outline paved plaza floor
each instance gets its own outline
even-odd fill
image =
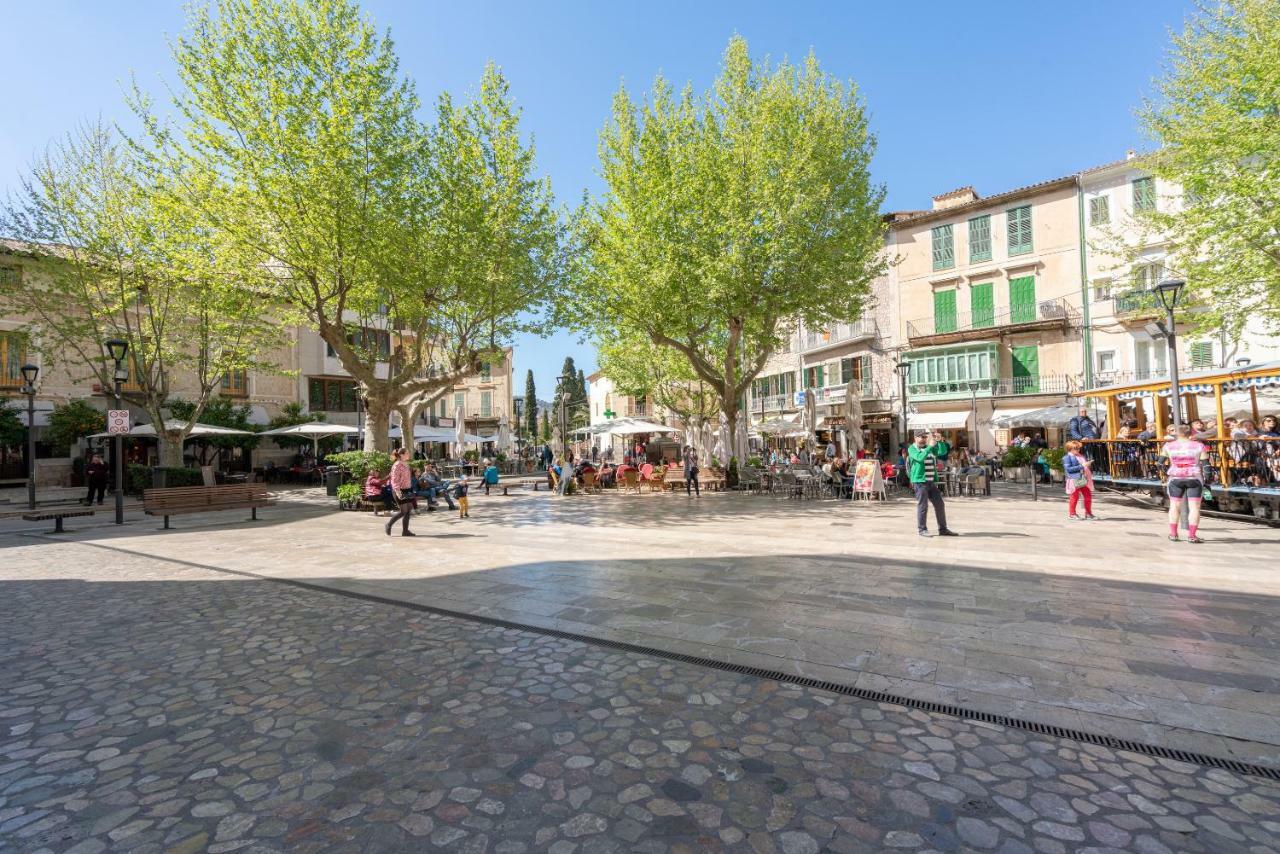
[[[1203,546],[1168,543],[1150,510],[1103,504],[1104,521],[1067,525],[1061,504],[1000,497],[949,502],[958,540],[917,539],[907,502],[857,506],[730,495],[555,497],[475,498],[470,521],[443,512],[415,518],[418,539],[387,538],[368,514],[334,512],[318,497],[282,503],[252,525],[229,513],[179,519],[168,533],[150,518],[51,537],[11,528],[0,534],[0,845],[23,850],[451,850],[486,851],[743,850],[1272,851],[1280,838],[1280,786],[1267,779],[846,696],[578,641],[414,611],[399,601],[746,665],[1274,767],[1280,767],[1277,530],[1211,520]],[[318,591],[273,583],[304,580]]]

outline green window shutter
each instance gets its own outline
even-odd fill
[[[1036,316],[1035,276],[1027,276],[1011,279],[1009,283],[1010,323],[1024,323],[1035,322]]]
[[[1156,208],[1155,188],[1153,179],[1149,177],[1136,179],[1132,182],[1133,194],[1133,206],[1135,213],[1140,213],[1152,211]]]
[[[1031,206],[1026,205],[1007,210],[1008,254],[1012,256],[1031,252],[1033,248]]]
[[[872,361],[870,355],[864,355],[860,357],[860,364],[859,371],[861,382],[861,393],[863,397],[869,397],[873,394],[872,371]]]
[[[935,333],[952,332],[956,330],[956,291],[954,290],[934,291]]]
[[[954,251],[953,226],[948,224],[932,228],[932,257],[934,270],[948,269],[954,266]]]
[[[814,384],[814,388],[820,388],[825,386],[825,365],[820,365],[815,368],[815,374],[816,380]]]
[[[981,261],[989,261],[992,257],[991,244],[990,215],[983,215],[969,220],[969,257],[970,263]]]
[[[977,328],[985,328],[994,326],[994,306],[993,283],[988,282],[972,285],[970,290],[971,298],[972,327]]]
[[[1192,368],[1208,368],[1213,366],[1213,346],[1211,342],[1193,342],[1190,348],[1190,363]]]
[[[1011,347],[1011,353],[1013,388],[1013,393],[1018,394],[1038,393],[1039,387],[1038,346],[1025,346]]]
[[[1110,220],[1109,211],[1109,198],[1106,196],[1100,196],[1090,199],[1090,225],[1101,225],[1108,224]]]

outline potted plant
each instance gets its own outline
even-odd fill
[[[1050,470],[1051,477],[1054,483],[1060,483],[1064,482],[1065,477],[1063,465],[1063,459],[1066,454],[1066,448],[1051,448],[1043,451],[1043,457]]]
[[[337,496],[340,508],[346,510],[351,510],[358,509],[362,490],[361,484],[351,482],[340,484],[337,488]]]
[[[1006,479],[1015,482],[1029,482],[1031,477],[1030,468],[1035,459],[1035,451],[1027,447],[1010,447],[1002,456],[1001,463],[1004,470]]]

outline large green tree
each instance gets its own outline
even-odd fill
[[[1164,207],[1147,215],[1152,228],[1170,241],[1169,268],[1184,276],[1203,311],[1195,315],[1202,325],[1239,334],[1249,318],[1262,318],[1273,331],[1280,328],[1280,4],[1272,0],[1231,0],[1204,4],[1173,38],[1165,72],[1158,82],[1156,96],[1140,111],[1144,126],[1160,147],[1147,163],[1154,174],[1184,188],[1182,204]]]
[[[201,176],[187,199],[202,221],[246,249],[257,266],[274,271],[275,296],[312,325],[359,384],[368,407],[367,448],[387,449],[389,414],[398,407],[403,419],[499,354],[504,343],[547,296],[559,264],[559,223],[548,182],[534,175],[534,151],[520,138],[519,117],[499,70],[486,68],[475,100],[459,107],[442,95],[429,126],[417,118],[419,102],[411,84],[401,76],[393,44],[348,0],[217,0],[190,12],[189,32],[175,43],[180,84],[173,97],[178,119],[171,125],[158,121],[143,98],[138,105],[167,156]]]
[[[658,76],[646,101],[638,106],[624,89],[614,97],[612,119],[601,134],[600,155],[606,193],[580,211],[576,229],[582,248],[571,305],[592,305],[597,338],[619,325],[638,332],[656,345],[681,355],[694,375],[713,389],[725,414],[734,420],[747,387],[782,340],[785,320],[798,317],[816,326],[859,317],[874,277],[883,269],[883,225],[878,212],[885,193],[869,176],[874,143],[856,86],[825,74],[812,54],[800,64],[752,62],[745,39],[734,37],[724,53],[721,71],[711,90],[699,96],[689,86],[679,92]]]
[[[200,180],[189,169],[160,167],[147,152],[121,141],[107,126],[87,125],[48,149],[23,180],[22,191],[5,206],[3,229],[25,243],[33,263],[27,266],[28,280],[0,289],[0,306],[31,321],[33,346],[41,352],[47,366],[63,363],[76,379],[91,379],[106,390],[114,385],[115,365],[104,355],[103,342],[116,337],[128,343],[126,399],[145,409],[154,425],[165,424],[176,387],[191,405],[173,428],[157,431],[162,465],[180,466],[182,442],[230,372],[276,369],[268,354],[285,340],[277,318],[261,304],[270,278],[261,267],[246,266],[242,249],[220,232],[200,226],[183,202],[188,183]]]

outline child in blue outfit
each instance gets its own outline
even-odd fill
[[[457,500],[460,516],[460,518],[469,518],[469,502],[468,498],[469,486],[468,479],[464,476],[455,483],[453,490],[454,496]]]

